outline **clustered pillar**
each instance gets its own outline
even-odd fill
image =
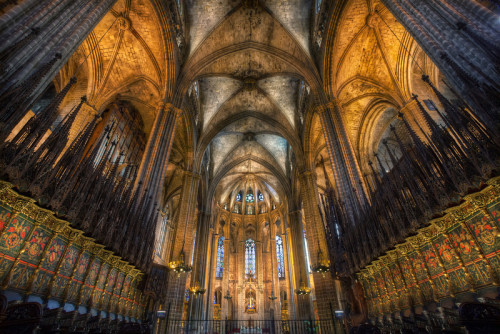
[[[308,245],[311,265],[317,264],[329,257],[325,233],[319,210],[319,200],[315,174],[311,171],[305,171],[300,176],[300,181],[301,195],[303,202],[303,206],[305,217],[305,227],[308,240]],[[332,317],[330,303],[337,309],[337,293],[334,281],[330,273],[324,274],[313,272],[313,276],[317,307],[319,319],[328,319]]]
[[[304,241],[303,236],[303,227],[301,219],[301,211],[293,211],[288,214],[292,241],[290,249],[293,250],[293,267],[295,280],[294,285],[296,288],[300,288],[302,284],[309,285]],[[310,296],[309,294],[297,296],[296,305],[298,318],[303,319],[312,319],[313,317],[312,306]]]
[[[182,251],[184,254],[184,261],[190,266],[191,256],[193,250],[193,240],[195,236],[195,216],[196,202],[200,177],[199,175],[190,171],[185,171],[184,176],[179,203],[178,214],[172,256],[171,260],[178,260]],[[166,306],[170,304],[170,319],[181,319],[183,310],[184,294],[186,287],[187,276],[184,274],[179,275],[171,270],[168,282]]]

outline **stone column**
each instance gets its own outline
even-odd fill
[[[293,283],[294,279],[294,275],[291,259],[292,261],[293,252],[291,252],[291,246],[290,237],[291,233],[288,224],[285,224],[285,233],[282,235],[284,248],[285,265],[285,269],[287,280],[287,302],[289,319],[295,319],[295,303],[296,297],[294,294]]]
[[[213,302],[210,301],[214,293],[215,271],[216,265],[217,247],[217,243],[219,235],[214,232],[213,225],[210,229],[208,238],[210,243],[210,249],[207,253],[208,270],[207,274],[206,274],[208,278],[206,292],[206,296],[204,299],[204,311],[203,315],[204,319],[211,320],[213,312],[212,308]]]
[[[329,252],[324,231],[323,223],[319,211],[319,195],[317,187],[315,174],[311,171],[306,171],[299,175],[302,202],[306,221],[305,225],[306,233],[308,240],[308,245],[311,265],[319,263],[319,255],[320,249],[324,259],[329,259]],[[329,303],[336,306],[337,302],[335,284],[330,273],[322,274],[313,272],[313,276],[316,300],[317,302],[318,315],[320,319],[329,319],[331,315]]]
[[[200,287],[205,288],[208,292],[207,277],[207,265],[210,261],[209,249],[210,239],[210,228],[211,213],[199,212],[198,217],[197,236],[193,269],[192,277],[191,281],[193,285],[198,281],[200,283]],[[198,320],[204,320],[203,307],[207,298],[210,300],[211,297],[205,293],[203,296],[200,296],[193,300],[193,305],[189,319]]]
[[[343,198],[347,206],[347,212],[353,216],[352,212],[359,204],[363,205],[366,201],[366,190],[363,183],[359,166],[343,124],[338,104],[335,100],[324,105],[316,107],[316,111],[319,113],[327,147],[335,180],[335,184],[340,198]]]
[[[291,246],[290,248],[293,252],[292,265],[294,272],[295,283],[293,282],[294,290],[300,288],[301,280],[309,287],[308,275],[306,265],[306,256],[303,237],[303,228],[301,220],[301,211],[294,211],[289,213],[289,217],[291,240]],[[294,295],[296,308],[296,320],[307,319],[312,319],[313,317],[312,305],[310,295],[304,295],[300,296]]]
[[[265,310],[265,303],[264,298],[266,298],[265,290],[265,286],[264,282],[265,278],[264,261],[263,256],[264,258],[262,239],[262,233],[257,232],[257,237],[261,240],[256,240],[255,243],[256,269],[255,284],[253,287],[255,290],[256,294],[257,320],[264,320]]]
[[[489,113],[487,106],[493,107],[493,115],[498,115],[499,109],[497,101],[499,97],[498,86],[500,79],[500,74],[497,68],[500,34],[499,16],[485,7],[475,0],[451,1],[383,0],[381,1],[413,37],[451,83],[479,113]]]
[[[150,188],[149,194],[160,196],[158,190],[162,187],[170,152],[174,139],[175,131],[179,117],[182,111],[171,104],[162,102],[157,107],[157,111],[155,120],[153,127],[149,136],[145,151],[143,155],[136,181],[136,187],[139,187],[138,182],[142,182],[142,189]]]
[[[184,174],[179,204],[179,213],[177,219],[173,249],[171,259],[178,260],[182,249],[185,255],[184,260],[186,264],[190,264],[191,255],[193,243],[194,233],[196,225],[194,219],[194,215],[196,207],[196,201],[200,176],[190,171],[185,171]],[[167,291],[167,305],[171,303],[170,319],[181,319],[184,296],[184,292],[186,288],[187,273],[184,273],[179,275],[170,270]]]
[[[158,219],[153,216],[158,213],[150,211],[157,207],[157,204],[161,202],[160,198],[167,168],[170,151],[173,143],[176,126],[182,110],[176,108],[171,104],[160,103],[153,128],[149,137],[145,152],[142,159],[138,175],[136,179],[136,194],[154,199],[149,201],[149,207],[145,208],[143,214],[147,217],[153,217],[148,221],[143,221],[143,227],[139,232],[144,240],[148,240],[149,244],[142,243],[142,247],[147,247],[141,250],[139,254],[144,261],[150,259],[153,251],[154,245],[156,226],[152,226],[158,223]],[[139,203],[142,201],[138,198],[135,203]]]

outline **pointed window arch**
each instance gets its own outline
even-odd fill
[[[276,238],[276,245],[277,263],[278,277],[281,279],[285,278],[284,260],[283,249],[283,242],[281,237],[277,235]]]
[[[245,278],[254,278],[255,276],[255,244],[254,240],[250,239],[248,239],[245,243]]]
[[[223,269],[224,249],[224,236],[220,236],[218,240],[217,254],[216,273],[216,278],[221,279],[222,279],[223,275]]]

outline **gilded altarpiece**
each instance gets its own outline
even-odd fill
[[[432,220],[428,226],[417,231],[417,234],[408,238],[405,243],[397,245],[395,250],[391,250],[358,273],[358,278],[362,284],[370,316],[378,316],[449,298],[459,298],[461,294],[468,292],[477,292],[487,288],[498,286],[500,270],[500,236],[499,232],[500,220],[500,177],[490,180],[488,186],[479,192],[465,196],[463,204],[447,209],[442,217]]]
[[[14,191],[9,183],[0,181],[0,280],[3,290],[10,290],[29,295],[35,295],[56,300],[62,303],[67,302],[130,317],[139,318],[143,313],[144,303],[141,292],[137,289],[138,283],[144,278],[140,271],[110,252],[90,238],[84,236],[82,231],[70,227],[69,223],[55,217],[51,211],[37,207],[32,199],[20,195]]]

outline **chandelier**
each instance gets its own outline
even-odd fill
[[[231,297],[230,293],[228,289],[227,292],[225,296],[224,295],[224,299],[228,300],[232,299],[232,295]]]
[[[305,283],[301,278],[300,283],[300,287],[294,291],[298,295],[306,295],[311,293],[311,289],[307,286],[306,285]]]
[[[317,263],[311,265],[311,269],[312,271],[317,273],[321,273],[324,278],[325,273],[330,271],[330,261],[324,256],[321,247],[318,252],[317,261],[318,259]]]
[[[200,282],[198,281],[196,281],[194,286],[189,289],[192,294],[193,294],[195,298],[200,295],[202,295],[205,293],[206,289],[200,286]]]
[[[182,249],[179,256],[179,260],[177,261],[172,261],[169,263],[169,267],[175,272],[179,275],[182,273],[186,273],[191,271],[192,267],[186,264],[185,261],[184,249]]]
[[[188,225],[186,222],[184,232],[183,243],[181,251],[179,255],[179,260],[177,261],[173,261],[169,262],[169,267],[180,276],[181,273],[186,273],[191,272],[192,268],[191,266],[186,264],[185,262],[185,258],[184,249],[186,236],[187,226]],[[194,248],[193,251],[194,253]]]

